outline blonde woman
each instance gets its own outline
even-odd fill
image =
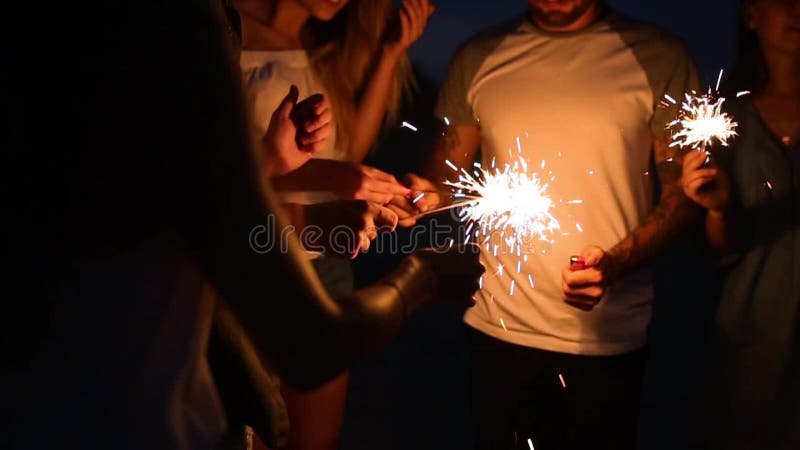
[[[238,16],[241,51],[240,62],[257,129],[263,134],[268,127],[271,114],[277,107],[290,86],[298,86],[300,99],[321,92],[329,99],[333,116],[334,131],[313,159],[295,171],[272,178],[273,187],[284,195],[284,201],[295,203],[315,203],[339,198],[365,200],[384,205],[397,195],[408,195],[410,191],[390,175],[361,163],[374,144],[384,123],[396,117],[402,95],[411,85],[410,66],[405,52],[422,34],[434,8],[428,0],[404,0],[398,14],[391,0],[233,0],[231,4]],[[346,373],[311,393],[301,393],[283,385],[281,391],[287,406],[290,423],[289,447],[294,450],[322,450],[336,448],[345,403],[348,377]],[[331,295],[342,295],[352,289],[352,272],[347,260],[323,257],[312,260],[318,275]]]

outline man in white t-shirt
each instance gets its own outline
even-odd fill
[[[548,193],[556,204],[551,212],[561,225],[551,238],[518,248],[504,248],[491,240],[484,242],[482,261],[487,269],[476,306],[466,313],[465,322],[471,327],[472,403],[477,449],[535,448],[542,449],[634,448],[647,331],[653,298],[651,274],[645,263],[699,216],[679,190],[680,156],[669,145],[665,126],[677,113],[676,109],[658,106],[665,93],[677,98],[698,85],[694,64],[681,42],[655,27],[625,19],[608,10],[600,0],[528,0],[529,10],[525,16],[483,32],[466,42],[457,52],[441,91],[436,112],[446,125],[423,175],[439,182],[457,177],[450,164],[470,169],[480,147],[482,167],[500,167],[524,157],[528,170],[548,182]],[[410,176],[412,190],[435,192],[437,187],[421,177]],[[417,203],[417,210],[432,209],[441,202],[440,196],[428,194]],[[398,199],[398,211],[405,209],[406,224],[413,221],[411,205]],[[568,264],[572,255],[584,258],[585,270]],[[661,200],[654,202],[655,182],[661,182]]]

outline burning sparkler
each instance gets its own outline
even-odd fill
[[[534,238],[546,241],[553,232],[560,228],[559,223],[551,213],[554,203],[546,193],[548,185],[542,183],[535,174],[528,174],[526,162],[521,158],[512,164],[506,164],[502,170],[498,168],[490,169],[478,167],[471,173],[459,168],[459,178],[456,182],[449,181],[445,183],[455,189],[455,197],[465,199],[455,205],[462,207],[459,215],[462,221],[473,221],[478,225],[475,229],[476,236],[481,233],[485,236],[508,229],[512,233],[505,235],[510,246],[520,246],[525,239]]]
[[[726,99],[719,95],[719,85],[723,74],[721,70],[715,89],[709,88],[708,93],[700,95],[695,91],[686,94],[677,118],[668,124],[666,128],[678,130],[672,136],[671,147],[690,148],[705,151],[710,146],[716,143],[726,147],[729,145],[729,140],[737,135],[736,130],[738,125],[731,116],[721,110]],[[674,105],[678,104],[677,100],[665,93],[665,100]],[[736,97],[747,94],[747,92],[739,92]]]

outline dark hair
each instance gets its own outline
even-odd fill
[[[746,89],[754,94],[761,92],[765,87],[768,81],[768,69],[758,37],[755,31],[746,26],[743,10],[746,4],[757,0],[743,0],[740,16],[736,59],[734,67],[728,79],[723,86],[723,92],[729,95]]]

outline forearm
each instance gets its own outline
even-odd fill
[[[391,90],[395,81],[397,69],[402,54],[397,55],[384,52],[374,69],[357,106],[355,120],[350,126],[352,127],[352,140],[349,152],[349,159],[354,162],[361,163],[376,141],[386,115]]]
[[[607,279],[611,283],[645,264],[654,256],[663,250],[668,244],[702,218],[702,210],[687,198],[678,189],[668,188],[651,214],[647,217],[642,225],[632,231],[628,236],[606,252],[612,257],[606,259],[606,266]]]

